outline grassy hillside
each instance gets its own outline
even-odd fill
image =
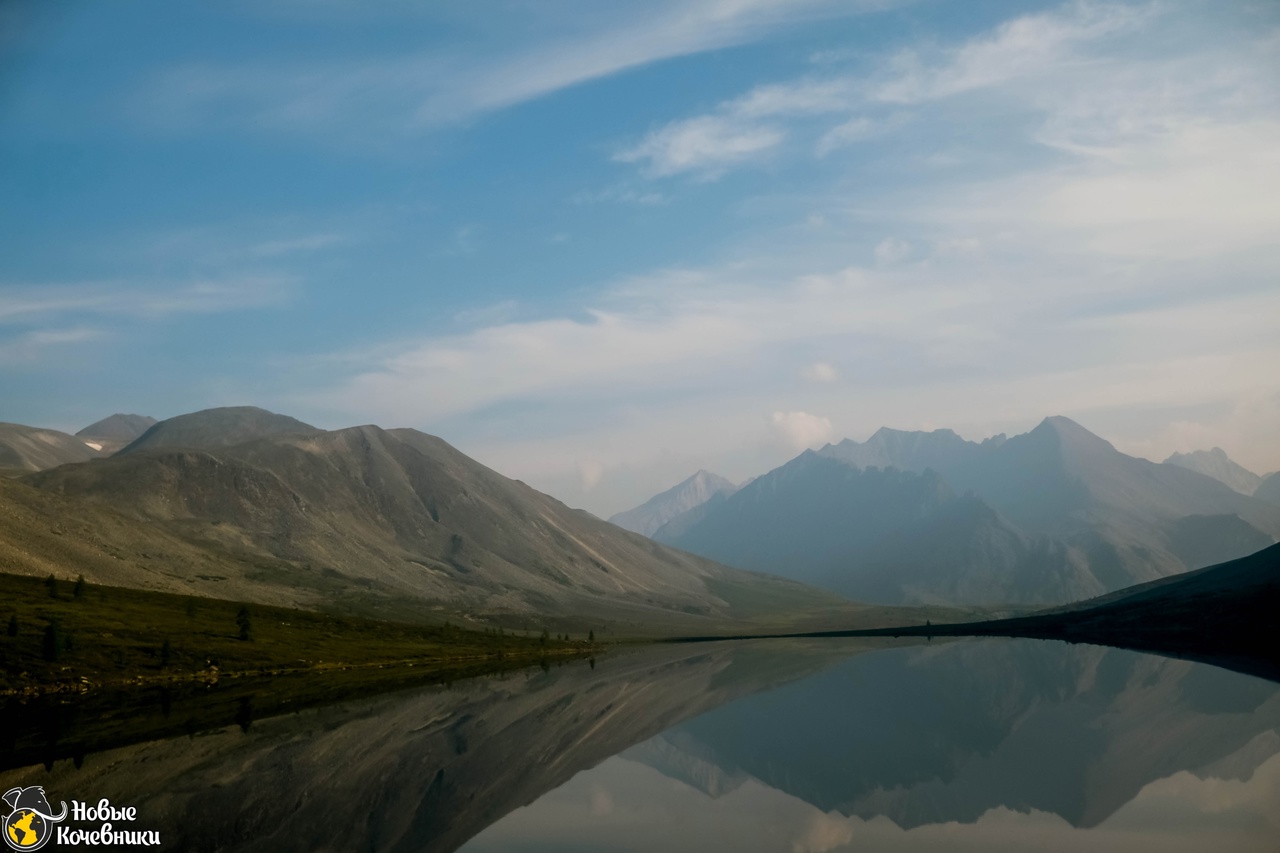
[[[51,691],[80,691],[94,687],[218,680],[231,676],[317,672],[400,663],[433,667],[510,660],[534,661],[549,655],[569,655],[591,651],[584,635],[571,642],[534,634],[518,636],[495,630],[480,632],[444,625],[433,627],[350,618],[278,607],[0,574],[0,693],[25,695]]]

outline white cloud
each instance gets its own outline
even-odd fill
[[[774,411],[769,422],[775,437],[785,448],[794,451],[817,447],[830,442],[834,435],[832,422],[828,418],[814,415],[801,411]]]
[[[803,372],[804,377],[810,381],[821,383],[831,383],[839,380],[839,373],[835,367],[829,363],[825,362],[816,362],[806,366]]]
[[[604,476],[605,470],[604,465],[597,460],[579,461],[577,465],[580,479],[582,492],[591,492],[599,485]]]
[[[932,61],[915,51],[906,51],[895,57],[887,78],[871,87],[869,94],[873,100],[905,104],[916,103],[1039,76],[1065,64],[1078,64],[1086,60],[1077,50],[1093,41],[1134,29],[1152,14],[1151,8],[1111,3],[1075,2],[1055,11],[1016,18],[997,27],[993,32],[946,51]]]
[[[645,164],[645,171],[652,177],[664,177],[686,172],[694,172],[706,179],[718,178],[730,167],[761,159],[784,140],[785,134],[775,127],[741,122],[732,118],[717,116],[701,116],[691,119],[672,123],[651,133],[634,146],[618,152],[613,159],[621,162]]]
[[[869,138],[874,135],[877,128],[876,123],[865,117],[855,117],[833,128],[822,135],[816,144],[815,151],[818,157],[823,157],[835,150]]]
[[[901,238],[893,237],[886,237],[877,244],[874,250],[874,258],[877,266],[890,266],[901,262],[909,258],[912,253],[912,245]]]

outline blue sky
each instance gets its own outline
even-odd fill
[[[72,430],[115,410],[165,417],[213,405],[256,404],[331,428],[369,422],[432,431],[499,470],[601,514],[624,509],[703,466],[742,479],[823,441],[864,437],[879,427],[952,428],[969,438],[1027,429],[1048,413],[1072,416],[1127,451],[1152,458],[1217,444],[1260,473],[1280,468],[1280,334],[1280,7],[1271,2],[1060,3],[725,0],[638,3],[530,2],[430,3],[262,0],[212,3],[7,3],[0,19],[0,419]]]

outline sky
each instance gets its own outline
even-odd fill
[[[1047,415],[1067,415],[1131,453],[1160,461],[1170,453],[1219,446],[1258,474],[1280,469],[1280,5],[1273,2],[943,2],[939,0],[658,0],[620,4],[554,0],[432,4],[393,0],[232,0],[152,3],[0,2],[0,420],[74,431],[114,411],[165,417],[220,405],[259,405],[330,429],[365,423],[428,430],[499,471],[603,516],[628,508],[703,467],[741,481],[812,447],[877,430],[952,428],[967,438],[1027,431]]]

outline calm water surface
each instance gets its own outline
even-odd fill
[[[916,644],[840,641],[668,647],[611,654],[596,661],[401,692],[88,755],[0,773],[0,785],[44,785],[52,801],[102,799],[138,807],[137,828],[158,829],[169,850],[399,850],[486,853],[593,851],[776,851],[794,853],[854,850],[1047,850],[1276,851],[1280,837],[1280,685],[1202,664],[1104,648],[1015,639]]]

